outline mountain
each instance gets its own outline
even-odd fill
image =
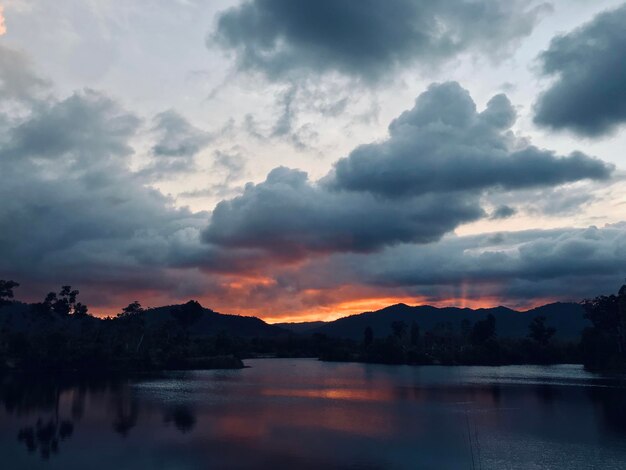
[[[441,308],[430,306],[409,306],[405,304],[396,304],[377,311],[361,313],[341,318],[331,322],[293,323],[281,324],[282,327],[291,331],[307,334],[321,333],[328,336],[361,339],[365,328],[372,327],[375,337],[385,337],[391,333],[391,324],[395,321],[404,321],[409,327],[414,320],[423,333],[434,329],[439,325],[449,323],[453,331],[460,332],[461,322],[466,319],[473,323],[483,319],[490,313],[496,318],[496,328],[498,336],[502,338],[519,338],[527,336],[529,323],[537,316],[546,316],[546,325],[555,327],[557,332],[554,338],[564,340],[577,340],[585,327],[590,326],[590,322],[583,317],[584,311],[581,305],[574,303],[553,303],[526,311],[518,311],[503,307],[474,309],[449,307]]]
[[[222,314],[203,307],[195,301],[191,301],[185,304],[150,308],[141,313],[143,317],[147,328],[157,328],[170,322],[177,322],[181,311],[187,313],[190,319],[188,327],[190,334],[199,336],[206,335],[213,335],[224,332],[233,336],[246,337],[259,337],[268,338],[288,335],[288,331],[277,326],[271,325],[256,317]],[[97,325],[102,319],[89,316],[82,318],[77,322],[73,318],[54,315],[43,317],[32,309],[33,305],[19,302],[14,303],[0,307],[0,327],[5,326],[15,331],[26,331],[47,330],[51,328],[71,329],[78,330],[84,327],[86,323]]]
[[[248,337],[275,337],[289,334],[287,330],[275,325],[271,325],[256,317],[225,314],[219,313],[207,308],[202,307],[199,303],[191,301],[186,304],[166,306],[147,309],[145,313],[146,322],[147,326],[157,326],[172,320],[176,321],[176,312],[182,309],[191,307],[197,310],[197,319],[189,326],[189,330],[192,335],[214,335],[221,332],[227,333],[233,336]]]
[[[147,328],[155,328],[170,322],[178,322],[181,313],[190,315],[189,332],[193,335],[204,336],[225,332],[233,336],[267,338],[285,336],[289,332],[306,335],[318,333],[333,337],[341,337],[361,340],[365,327],[370,326],[376,337],[385,337],[391,333],[391,324],[395,321],[403,321],[410,326],[414,320],[423,332],[431,331],[440,325],[448,323],[454,331],[459,332],[462,321],[466,319],[473,323],[483,319],[489,314],[495,315],[497,335],[502,338],[519,338],[527,336],[529,323],[537,316],[546,316],[547,325],[555,327],[557,331],[555,338],[563,340],[577,340],[584,328],[591,325],[583,316],[584,312],[581,305],[574,303],[553,303],[525,311],[518,311],[503,307],[476,309],[448,307],[440,308],[429,306],[409,306],[405,304],[397,304],[375,311],[353,315],[330,322],[312,322],[269,324],[256,317],[222,314],[203,307],[197,302],[191,301],[185,304],[165,306],[147,309],[143,314]],[[31,305],[17,302],[0,308],[0,325],[11,325],[11,329],[23,331],[47,327],[37,320],[37,314],[31,311]],[[50,321],[63,328],[83,328],[85,322],[90,323],[101,321],[89,316],[79,323],[71,322],[52,316]]]
[[[296,334],[305,334],[313,330],[321,327],[327,324],[327,322],[321,321],[312,321],[310,322],[304,322],[274,323],[273,325]]]

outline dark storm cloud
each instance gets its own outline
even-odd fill
[[[81,93],[77,93],[60,102],[40,102],[30,117],[13,128],[8,134],[8,143],[0,152],[4,158],[39,158],[49,161],[64,159],[68,163],[89,162],[95,164],[104,164],[113,158],[120,158],[133,153],[128,140],[135,132],[140,122],[138,118],[120,110],[112,100],[92,90],[86,90]]]
[[[479,113],[469,93],[455,82],[430,85],[429,90],[418,97],[413,108],[394,120],[389,127],[389,138],[383,142],[360,146],[336,163],[334,174],[326,181],[331,187],[356,191],[368,191],[389,197],[398,197],[436,192],[463,191],[477,191],[493,188],[511,190],[556,185],[586,179],[607,179],[613,167],[577,151],[565,157],[557,157],[554,152],[527,145],[520,149],[510,129],[515,120],[514,109],[505,95],[497,95],[489,101],[485,110]]]
[[[46,82],[38,77],[24,58],[0,47],[0,63],[13,65],[13,69],[0,68],[3,91],[0,95],[0,276],[13,278],[22,283],[21,298],[34,299],[62,283],[78,285],[87,302],[100,302],[107,305],[124,303],[137,290],[168,299],[191,295],[191,291],[204,293],[211,282],[190,265],[191,260],[203,258],[209,250],[200,240],[200,233],[209,218],[208,213],[175,208],[171,199],[147,185],[146,177],[130,169],[134,139],[142,123],[138,117],[122,108],[111,98],[92,90],[75,93],[63,99],[40,95]]]
[[[566,34],[553,38],[548,49],[541,54],[540,58],[544,75],[556,77],[556,81],[548,90],[539,97],[535,107],[535,123],[555,129],[568,129],[581,135],[595,137],[611,132],[619,125],[626,122],[626,63],[623,56],[626,43],[626,4],[617,9],[599,14],[590,22]]]
[[[219,203],[212,214],[211,224],[205,233],[205,241],[225,247],[240,248],[262,248],[268,251],[290,254],[294,258],[300,258],[315,253],[326,253],[338,251],[370,252],[389,244],[404,242],[426,243],[434,241],[463,222],[475,220],[483,215],[476,198],[458,195],[440,194],[402,201],[385,200],[366,193],[329,191],[309,181],[305,172],[281,167],[271,171],[265,182],[256,185],[248,184],[241,196]]]
[[[21,121],[3,131],[0,151],[0,274],[17,279],[25,285],[45,285],[48,290],[59,282],[76,283],[95,294],[105,284],[114,292],[146,288],[175,290],[184,275],[170,270],[195,251],[206,251],[199,243],[200,227],[205,224],[208,214],[173,208],[172,202],[159,192],[146,186],[129,168],[128,159],[132,151],[130,142],[138,127],[139,119],[121,108],[109,98],[93,91],[84,91],[59,101],[52,100],[38,101]]]
[[[429,68],[464,51],[479,50],[488,54],[497,55],[507,51],[513,43],[531,32],[541,13],[548,8],[545,4],[530,8],[527,2],[515,0],[450,0],[434,1],[394,0],[382,2],[377,0],[252,0],[225,11],[219,17],[214,37],[222,46],[236,52],[240,68],[260,70],[271,78],[283,78],[292,72],[302,71],[315,73],[335,71],[372,82],[400,67],[418,63]]]
[[[496,240],[488,234],[465,237],[450,237],[437,245],[421,246],[403,246],[390,250],[378,259],[372,257],[366,263],[372,275],[370,280],[397,285],[427,285],[457,283],[467,279],[496,282],[512,279],[540,282],[544,280],[569,276],[591,277],[597,275],[615,276],[626,271],[621,261],[626,254],[626,232],[622,224],[603,228],[539,230],[516,232],[502,232]],[[397,263],[400,259],[405,260],[405,264]]]
[[[511,217],[517,213],[517,211],[515,208],[505,205],[501,205],[494,210],[490,217],[493,220],[497,220],[506,219]]]
[[[602,228],[539,230],[485,234],[464,237],[448,236],[435,244],[419,245],[400,244],[373,254],[337,254],[324,259],[318,259],[305,266],[277,274],[286,290],[294,291],[300,285],[309,289],[335,289],[341,285],[366,285],[436,300],[451,298],[479,299],[491,296],[504,299],[512,304],[528,302],[529,299],[556,298],[575,300],[609,291],[626,275],[626,267],[623,262],[626,256],[626,225],[616,224]]]
[[[309,181],[305,172],[280,167],[272,171],[264,183],[247,185],[241,196],[219,203],[204,234],[205,241],[225,249],[260,249],[294,259],[302,259],[314,253],[353,252],[372,252],[395,243],[431,243],[464,223],[486,216],[479,199],[485,191],[521,189],[532,187],[548,188],[572,181],[609,178],[612,168],[602,162],[579,153],[559,159],[551,152],[528,146],[511,150],[520,145],[509,130],[515,119],[513,108],[504,94],[495,96],[479,114],[469,94],[455,82],[432,86],[417,99],[415,107],[394,120],[389,127],[390,136],[386,141],[359,147],[335,165],[335,170],[317,182]]]

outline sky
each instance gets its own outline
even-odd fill
[[[19,281],[18,298],[34,302],[64,284],[75,286],[93,314],[114,314],[136,299],[148,307],[196,299],[216,311],[258,316],[270,322],[328,320],[397,303],[479,307],[503,305],[522,309],[553,301],[574,301],[615,291],[626,277],[626,65],[626,3],[610,0],[438,0],[211,0],[63,0],[0,0],[0,278]]]

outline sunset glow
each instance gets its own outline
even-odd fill
[[[6,32],[6,27],[4,13],[4,9],[2,5],[0,5],[0,36],[4,35]]]

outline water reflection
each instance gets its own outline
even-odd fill
[[[619,388],[613,388],[605,389],[593,388],[588,391],[588,395],[593,403],[600,422],[610,432],[626,436],[626,390]]]
[[[50,455],[58,452],[59,441],[67,439],[72,435],[74,427],[72,422],[68,420],[64,420],[60,421],[51,419],[44,423],[40,417],[34,426],[27,426],[20,429],[18,433],[18,440],[24,443],[29,453],[33,453],[38,450],[43,459],[48,459]]]
[[[246,370],[173,373],[161,376],[80,380],[65,378],[50,379],[7,376],[0,379],[0,459],[11,468],[174,468],[189,469],[218,468],[435,468],[588,468],[622,468],[626,457],[626,391],[620,378],[593,376],[576,367],[544,368],[473,368],[403,367],[321,363],[313,360],[255,360]]]
[[[193,409],[190,407],[182,405],[178,405],[164,414],[163,420],[165,424],[173,423],[176,428],[182,433],[185,434],[191,431],[194,427],[196,423],[196,418]]]

